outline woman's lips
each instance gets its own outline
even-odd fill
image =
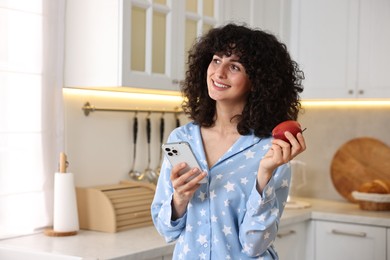
[[[226,84],[219,83],[213,80],[214,81],[212,81],[215,88],[218,89],[222,90],[225,89],[230,88],[230,86],[228,85],[224,85]]]

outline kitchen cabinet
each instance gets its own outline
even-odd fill
[[[307,260],[314,259],[310,255],[311,251],[309,250],[314,246],[310,244],[313,240],[310,236],[309,227],[310,223],[308,221],[287,225],[279,229],[277,236],[274,243],[275,248],[278,253],[280,259],[299,260]]]
[[[172,254],[168,255],[165,255],[161,257],[157,257],[152,259],[145,259],[148,260],[170,260],[174,257],[173,256]]]
[[[326,260],[330,259],[337,260],[351,259],[358,260],[365,260],[369,259],[374,260],[386,260],[386,228],[373,226],[335,222],[321,221],[315,221],[315,260]]]
[[[385,30],[390,24],[390,2],[386,0],[299,0],[295,1],[279,0],[248,0],[240,1],[228,0],[225,4],[225,20],[240,21],[271,32],[286,44],[293,59],[297,61],[305,74],[303,99],[369,98],[390,98],[390,82],[387,77],[390,72],[390,30]]]
[[[219,0],[152,0],[82,0],[67,0],[65,24],[65,61],[64,70],[66,87],[116,87],[120,86],[169,90],[178,90],[178,84],[184,77],[186,52],[197,37],[207,30],[217,25],[221,19],[220,11],[223,1]]]
[[[290,15],[291,1],[285,0],[245,0],[241,1],[231,0],[225,0],[224,13],[224,20],[233,22],[244,23],[252,27],[259,28],[270,32],[277,36],[281,41],[287,44],[289,40]]]
[[[389,241],[390,243],[390,228],[387,228],[387,241]],[[387,249],[387,257],[390,258],[390,246],[388,242]]]
[[[359,1],[349,0],[297,0],[291,7],[291,27],[289,45],[292,56],[301,66],[305,74],[303,98],[383,98],[390,97],[390,83],[388,79],[390,54],[390,31],[384,29],[390,25],[390,2],[385,0],[363,0]]]

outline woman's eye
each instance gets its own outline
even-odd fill
[[[214,63],[219,64],[220,62],[221,61],[217,58],[214,58],[213,61]]]
[[[240,68],[239,67],[235,65],[231,65],[231,69],[235,71],[240,71]]]

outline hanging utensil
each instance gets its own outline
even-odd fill
[[[134,116],[133,123],[133,158],[132,167],[128,174],[131,179],[139,181],[143,179],[144,178],[144,174],[141,172],[134,169],[135,165],[136,156],[137,146],[137,140],[138,128],[138,124],[137,111]]]
[[[177,127],[175,128],[180,127],[181,124],[180,121],[178,114],[179,113],[175,113],[176,126]]]
[[[154,170],[150,168],[151,156],[151,147],[150,143],[151,139],[151,125],[150,116],[148,115],[146,119],[146,131],[147,135],[148,151],[148,165],[144,172],[144,176],[146,177],[149,182],[156,184],[158,175],[157,174]]]
[[[161,148],[163,143],[164,137],[165,126],[164,113],[162,113],[160,120],[160,154],[158,168],[157,166],[156,171],[157,175],[160,175],[161,168],[163,156],[162,157],[163,153]]]

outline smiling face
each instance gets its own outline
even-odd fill
[[[239,57],[233,54],[229,56],[216,54],[213,57],[208,67],[207,74],[207,80],[209,96],[216,101],[225,102],[244,105],[246,101],[247,96],[250,91],[250,83],[248,75],[247,75],[244,67],[239,61]]]

